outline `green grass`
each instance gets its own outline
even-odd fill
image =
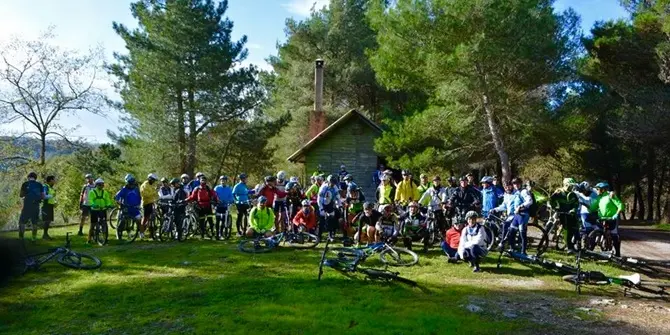
[[[653,226],[656,229],[666,231],[670,231],[670,224],[666,223],[661,223],[663,224],[657,224]]]
[[[47,263],[38,273],[30,273],[15,280],[0,290],[0,334],[63,334],[86,333],[127,334],[237,333],[324,334],[433,334],[462,333],[481,334],[550,332],[550,326],[540,325],[523,318],[507,320],[488,307],[484,313],[471,313],[463,307],[473,300],[504,296],[513,297],[539,294],[574,299],[574,289],[554,274],[506,260],[502,269],[495,269],[496,254],[490,256],[483,273],[474,273],[464,264],[447,264],[439,252],[420,254],[420,263],[414,267],[399,270],[403,276],[419,281],[421,288],[413,288],[400,284],[385,284],[366,281],[361,277],[349,278],[326,268],[323,281],[317,281],[318,264],[321,250],[296,251],[284,248],[268,254],[251,255],[238,252],[235,238],[228,242],[190,240],[184,243],[136,242],[130,245],[117,245],[114,239],[105,247],[87,246],[83,238],[75,237],[72,249],[96,255],[104,262],[102,268],[94,271],[69,270],[55,262]],[[52,235],[58,238],[53,242],[37,241],[35,248],[41,249],[62,244],[65,231],[77,231],[73,227],[54,229]],[[381,266],[377,256],[365,265]],[[523,285],[540,280],[540,285]]]

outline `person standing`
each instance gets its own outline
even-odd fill
[[[43,228],[43,234],[42,239],[49,240],[53,239],[48,235],[48,230],[50,226],[54,220],[54,210],[56,206],[56,191],[54,187],[56,181],[55,176],[51,175],[46,177],[46,182],[44,185],[44,191],[45,197],[42,204],[42,219],[44,227]]]
[[[215,223],[217,235],[216,239],[221,241],[223,232],[225,221],[228,216],[229,206],[233,204],[234,201],[233,192],[230,186],[228,186],[228,177],[224,175],[219,177],[219,184],[214,189],[219,201],[216,205],[216,225]]]
[[[142,200],[143,215],[142,222],[140,229],[140,238],[144,238],[144,233],[147,227],[150,218],[154,212],[154,206],[158,198],[157,188],[155,184],[159,177],[152,173],[147,176],[147,180],[140,185],[140,192]],[[153,237],[153,233],[152,229],[155,227],[150,227],[150,233]]]
[[[31,221],[32,225],[32,241],[36,240],[40,208],[40,203],[45,197],[43,187],[41,183],[37,182],[37,174],[34,172],[30,172],[27,177],[27,181],[22,184],[19,195],[23,200],[23,206],[19,220],[19,237],[22,241],[24,239],[25,225],[27,221]]]
[[[92,174],[86,174],[85,177],[86,183],[83,187],[80,193],[80,207],[81,213],[80,224],[78,234],[78,236],[84,236],[83,231],[83,227],[87,220],[90,215],[90,206],[88,200],[88,194],[91,190],[95,188],[94,182],[94,178]]]
[[[249,199],[249,191],[246,183],[247,181],[247,175],[243,173],[238,176],[239,181],[233,188],[233,196],[237,211],[237,217],[236,221],[237,235],[241,237],[244,232],[245,234],[248,223]]]
[[[579,205],[579,199],[572,191],[577,182],[572,178],[564,178],[563,183],[563,187],[556,189],[550,198],[550,205],[558,212],[558,218],[566,230],[566,244],[568,248],[568,253],[576,253],[574,240],[576,236],[578,239],[579,227],[577,217],[577,213]]]

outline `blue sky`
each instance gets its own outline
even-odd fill
[[[129,9],[131,1],[119,0],[2,0],[0,4],[0,44],[15,35],[27,38],[35,38],[50,25],[54,25],[56,36],[54,43],[65,49],[84,50],[99,45],[103,47],[108,61],[112,61],[112,53],[116,51],[124,52],[124,42],[114,33],[111,26],[113,21],[119,22],[131,27],[136,26]],[[276,53],[276,43],[285,40],[284,27],[285,19],[289,17],[300,19],[307,16],[312,5],[316,4],[318,9],[328,4],[329,0],[229,0],[228,16],[235,24],[234,37],[238,38],[244,34],[248,37],[249,56],[246,63],[252,63],[264,68],[269,68],[264,60],[270,55]],[[626,17],[627,13],[618,5],[618,0],[557,0],[556,5],[557,11],[572,7],[582,16],[582,28],[586,33],[595,21]],[[104,117],[85,114],[64,117],[59,121],[66,127],[80,126],[72,135],[94,142],[107,142],[106,129],[117,130],[120,125],[117,114]],[[0,130],[6,133],[21,133],[25,128],[24,124],[17,122],[10,125],[0,126]],[[104,87],[112,97],[117,96],[109,86]]]

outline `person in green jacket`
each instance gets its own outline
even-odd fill
[[[262,234],[266,237],[270,237],[273,236],[273,231],[275,219],[274,211],[266,206],[267,198],[261,195],[257,200],[257,204],[251,211],[249,215],[250,221],[250,226],[246,233],[247,237],[251,238],[256,234]]]
[[[605,229],[610,230],[611,235],[616,257],[620,257],[620,247],[621,243],[618,231],[618,225],[620,214],[624,211],[625,207],[621,200],[614,194],[609,192],[609,186],[607,182],[600,182],[595,187],[598,196],[594,202],[593,200],[591,211],[593,212],[597,212],[599,220]]]
[[[107,215],[106,211],[111,208],[114,208],[114,203],[110,194],[108,191],[104,190],[104,180],[100,178],[94,181],[95,188],[88,192],[88,203],[90,207],[90,220],[91,224],[89,228],[88,237],[88,244],[92,243],[93,228],[99,220],[106,220]]]
[[[417,188],[417,189],[419,193],[419,198],[421,198],[423,195],[432,185],[428,180],[427,175],[421,173],[420,178],[420,184]],[[430,198],[429,200],[426,196],[423,203],[420,203],[421,206],[426,207],[430,202]],[[415,199],[417,201],[420,199]]]
[[[42,204],[42,210],[41,210],[43,225],[43,234],[42,239],[48,240],[52,240],[48,233],[48,230],[51,224],[54,220],[54,210],[57,205],[56,202],[56,191],[54,187],[56,181],[55,176],[51,175],[46,177],[46,182],[44,185],[44,191],[45,197]]]
[[[549,202],[552,208],[558,212],[558,219],[562,222],[563,226],[566,230],[566,244],[568,248],[568,253],[575,253],[575,244],[573,241],[575,237],[579,239],[579,223],[577,218],[579,202],[577,196],[572,193],[572,190],[576,184],[575,180],[572,178],[564,178],[562,188],[558,188],[550,197]]]

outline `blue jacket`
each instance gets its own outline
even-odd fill
[[[522,204],[522,201],[518,191],[512,191],[512,193],[505,193],[503,202],[500,206],[496,207],[496,211],[505,211],[508,215],[508,220],[511,220],[515,213],[516,208]]]
[[[22,184],[20,191],[20,197],[22,197],[24,201],[24,205],[38,205],[42,200],[42,195],[44,192],[43,185],[35,180],[28,180]]]
[[[185,189],[189,190],[189,193],[193,191],[194,189],[200,185],[200,183],[199,179],[193,179],[186,185]]]
[[[221,204],[224,205],[232,204],[234,201],[233,193],[232,189],[228,186],[217,185],[214,189],[214,190],[217,194],[218,197]]]
[[[123,204],[128,207],[139,207],[141,204],[141,197],[139,187],[135,187],[131,189],[125,186],[115,195],[115,200]]]
[[[498,203],[498,198],[495,189],[491,187],[481,189],[482,201],[482,215],[487,216],[489,211],[497,207]]]
[[[241,182],[238,182],[233,188],[232,192],[234,197],[234,201],[239,204],[242,203],[247,203],[249,200],[249,191],[246,184]]]

